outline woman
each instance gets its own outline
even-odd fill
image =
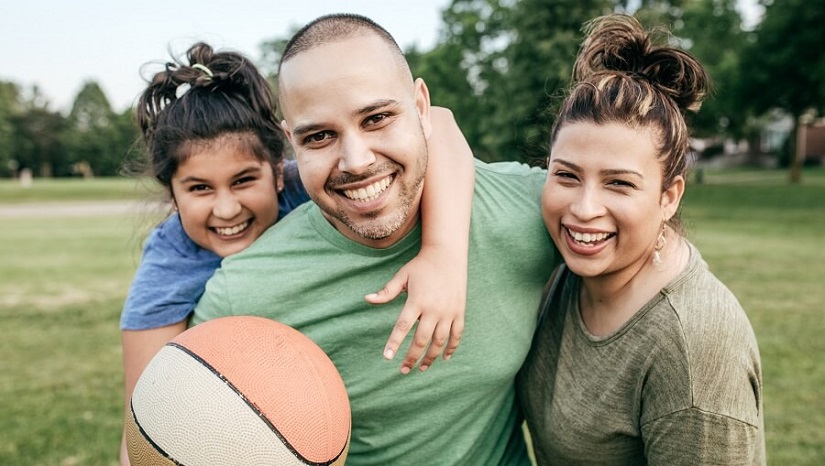
[[[519,391],[539,464],[764,464],[761,366],[756,340],[746,314],[732,293],[711,273],[695,247],[684,238],[677,213],[686,183],[688,163],[688,133],[683,113],[697,110],[710,85],[709,78],[700,63],[684,52],[669,46],[657,47],[635,18],[616,14],[592,21],[576,62],[572,87],[562,106],[552,131],[548,173],[542,200],[544,221],[565,262],[553,277],[543,302],[542,317],[532,348],[519,379]]]

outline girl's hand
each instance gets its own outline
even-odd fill
[[[370,304],[382,304],[392,301],[401,293],[407,291],[408,298],[385,346],[384,355],[385,359],[393,359],[402,343],[417,320],[418,322],[414,337],[400,370],[404,374],[408,374],[425,351],[424,357],[420,361],[419,368],[422,372],[427,370],[442,352],[444,360],[449,359],[456,350],[460,342],[463,330],[466,299],[467,274],[466,255],[464,260],[457,260],[449,254],[438,254],[435,248],[423,247],[418,255],[398,271],[395,275],[380,291],[364,296]]]

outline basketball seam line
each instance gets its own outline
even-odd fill
[[[209,363],[198,355],[179,343],[174,342],[170,342],[165,346],[171,346],[179,349],[188,354],[199,362],[221,379],[225,384],[241,398],[244,402],[270,429],[298,459],[312,466],[326,466],[330,465],[340,457],[344,450],[338,453],[335,458],[324,462],[316,462],[309,460],[301,455],[282,434],[265,416],[255,403],[251,401],[229,380],[221,373]]]
[[[130,400],[130,410],[132,414],[133,419],[139,431],[146,441],[150,443],[161,455],[168,459],[176,465],[181,466],[185,466],[170,456],[162,447],[152,440],[141,424],[134,410],[132,400]]]

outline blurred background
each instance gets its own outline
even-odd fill
[[[424,2],[352,2],[347,11],[369,15],[392,32],[407,52],[415,74],[427,80],[435,104],[452,108],[478,158],[489,161],[506,160],[534,161],[543,158],[554,107],[568,81],[585,20],[616,10],[633,12],[647,27],[664,26],[673,34],[662,38],[688,49],[710,69],[717,91],[692,121],[696,153],[703,164],[787,167],[790,180],[799,181],[801,166],[821,164],[825,148],[825,132],[821,121],[825,92],[825,3],[800,0],[436,0]],[[142,87],[142,80],[173,54],[180,54],[197,39],[246,53],[274,80],[281,47],[295,29],[315,16],[339,10],[334,2],[303,2],[300,6],[254,1],[237,8],[217,7],[206,2],[148,2],[124,5],[84,0],[42,11],[21,1],[8,9],[0,84],[0,177],[16,177],[25,172],[37,177],[115,176],[137,137],[131,106]]]
[[[825,0],[454,0],[390,1],[350,0],[345,10],[371,17],[392,32],[407,53],[414,73],[427,81],[434,104],[451,108],[478,158],[488,161],[515,160],[533,164],[544,160],[554,111],[569,80],[584,21],[612,11],[632,12],[648,27],[663,26],[672,33],[661,37],[690,51],[708,67],[717,89],[691,121],[696,168],[682,204],[689,236],[714,272],[737,295],[753,324],[762,356],[768,465],[825,465],[825,374],[821,359],[825,352],[825,286],[825,165]],[[248,54],[275,83],[275,70],[287,38],[303,24],[320,15],[342,10],[335,0],[215,2],[200,0],[125,2],[78,0],[70,2],[5,2],[0,10],[0,331],[0,465],[116,465],[124,410],[119,315],[147,233],[166,212],[149,201],[159,190],[148,180],[118,176],[125,161],[140,157],[132,106],[146,76],[199,39]]]

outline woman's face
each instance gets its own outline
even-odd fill
[[[561,128],[553,145],[548,165],[548,177],[542,194],[542,208],[544,220],[550,234],[570,269],[581,277],[596,277],[625,272],[634,273],[651,260],[651,256],[663,222],[675,213],[682,193],[683,183],[681,176],[668,190],[662,191],[662,166],[657,157],[655,133],[647,129],[638,129],[615,123],[600,125],[589,123],[571,123]]]
[[[171,183],[173,197],[187,235],[198,245],[223,257],[239,252],[247,247],[278,219],[278,208],[275,178],[271,164],[257,159],[242,139],[255,136],[240,134],[227,134],[203,143],[197,143],[190,148],[191,154],[179,165]],[[282,178],[277,181],[279,187],[283,182]]]

